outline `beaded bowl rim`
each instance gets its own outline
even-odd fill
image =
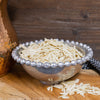
[[[57,63],[53,62],[54,63],[44,62],[46,63],[32,61],[26,60],[22,58],[18,55],[18,50],[20,50],[21,49],[20,44],[18,44],[20,45],[16,47],[12,52],[12,58],[18,63],[22,64],[26,64],[27,66],[38,67],[50,68],[51,67],[52,68],[61,67],[61,68],[65,66],[69,67],[70,66],[74,66],[78,64],[82,64],[89,60],[93,57],[93,51],[91,47],[86,44],[85,44],[78,42],[66,40],[64,41],[62,38],[61,40],[57,39],[58,41],[62,41],[63,42],[74,46],[75,44],[75,46],[80,48],[85,52],[86,51],[89,53],[85,54],[85,56],[80,59],[74,60],[70,62],[66,61],[65,63],[61,62]],[[28,46],[33,43],[37,43],[37,44],[43,41],[42,39],[40,40],[35,40],[34,42],[32,41],[24,43],[21,43],[21,45]]]

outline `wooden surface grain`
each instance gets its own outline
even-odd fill
[[[8,9],[10,18],[15,29],[20,42],[22,42],[44,38],[60,38],[66,39],[73,40],[89,44],[93,49],[94,51],[94,57],[99,60],[100,58],[100,52],[99,54],[100,48],[100,0],[57,0],[14,0],[9,0],[8,5]]]
[[[55,88],[53,92],[47,91],[47,87],[48,87],[47,85],[43,85],[39,80],[35,79],[30,76],[23,70],[22,66],[19,65],[13,66],[11,72],[10,72],[6,75],[0,78],[0,100],[64,100],[60,98],[58,99],[59,94],[60,90]],[[76,78],[80,79],[80,81],[84,83],[88,83],[94,86],[96,86],[100,88],[100,77],[95,71],[91,70],[81,70],[81,72],[71,79],[76,79]],[[88,100],[100,100],[100,96],[88,95],[89,94],[84,95],[86,96],[85,98],[79,95],[76,94],[72,96],[71,95],[69,100],[85,100],[83,99]]]

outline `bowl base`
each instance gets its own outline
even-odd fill
[[[42,84],[47,85],[52,85],[60,83],[61,82],[52,82],[40,81]]]
[[[44,81],[40,81],[42,84],[47,85],[51,85],[51,83],[49,82]]]
[[[57,83],[59,82],[54,83],[56,82],[52,82],[40,81],[42,84],[47,85],[52,85]]]

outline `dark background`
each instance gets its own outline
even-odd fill
[[[73,40],[81,42],[88,44],[93,48],[94,52],[94,57],[99,60],[100,60],[100,0],[8,0],[8,12],[13,25],[17,33],[18,38],[20,42],[23,42],[37,39],[50,38],[56,38]]]

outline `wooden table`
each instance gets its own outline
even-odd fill
[[[14,65],[16,66],[13,66],[12,70],[6,75],[0,78],[0,100],[61,100],[63,99],[58,99],[59,93],[60,91],[57,89],[54,90],[54,92],[51,92],[47,91],[47,87],[49,86],[46,85],[42,85],[44,84],[40,83],[40,81],[35,79],[30,76],[23,70],[22,66],[18,65]],[[79,78],[81,82],[86,83],[90,83],[91,85],[100,87],[100,77],[95,71],[91,70],[82,70],[81,72],[74,77],[73,77],[74,79]],[[71,95],[69,100],[93,100],[91,99],[96,100],[100,100],[100,96],[86,95],[86,97],[85,98],[79,95],[73,95],[72,97]]]

